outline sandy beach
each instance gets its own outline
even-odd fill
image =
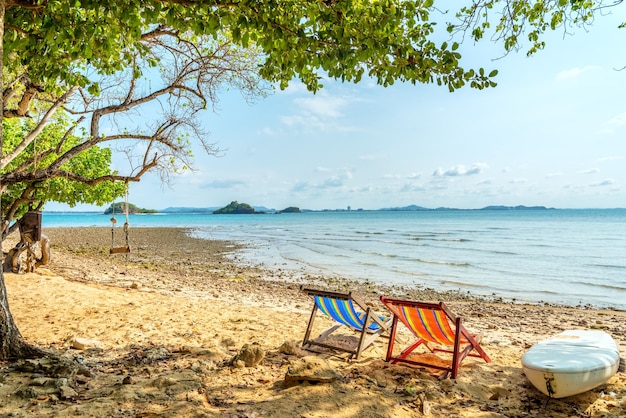
[[[295,278],[282,271],[241,265],[236,254],[243,249],[235,242],[192,239],[183,228],[132,228],[132,253],[110,255],[111,236],[109,228],[58,228],[43,231],[51,239],[52,263],[27,274],[4,273],[11,311],[24,338],[34,345],[53,350],[78,366],[70,372],[47,366],[46,359],[14,363],[0,363],[0,416],[97,417],[417,417],[422,416],[445,417],[613,417],[626,416],[626,373],[619,372],[605,384],[578,396],[550,400],[530,385],[522,372],[520,360],[525,350],[542,339],[566,329],[601,329],[611,334],[619,346],[622,357],[626,357],[626,312],[541,305],[525,305],[481,300],[466,294],[363,284],[322,277]],[[345,352],[312,353],[299,349],[314,302],[298,290],[301,284],[322,288],[354,291],[383,315],[386,311],[378,299],[381,294],[425,301],[445,301],[470,331],[484,333],[482,345],[493,361],[489,363],[471,357],[464,361],[458,379],[439,380],[433,370],[384,363],[387,340],[380,338],[356,360],[348,361]],[[324,360],[337,377],[333,382],[286,381],[287,369],[310,356]],[[258,355],[258,364],[248,365],[235,361],[252,348]],[[398,339],[409,344],[409,334],[401,332]],[[317,331],[330,324],[319,317]],[[4,252],[15,241],[5,241]]]

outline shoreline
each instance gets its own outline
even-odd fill
[[[382,295],[432,300],[457,301],[508,304],[523,306],[541,306],[558,308],[626,312],[614,306],[599,306],[591,304],[568,304],[549,302],[540,300],[532,301],[498,295],[481,295],[459,289],[441,291],[424,285],[384,284],[357,279],[338,277],[328,277],[323,275],[250,263],[238,255],[238,251],[245,251],[248,245],[236,241],[216,240],[191,237],[192,228],[180,227],[132,227],[130,241],[132,250],[128,257],[124,254],[112,255],[108,253],[111,243],[111,227],[92,226],[91,227],[57,227],[45,229],[51,239],[53,250],[105,260],[119,266],[129,266],[133,268],[166,269],[172,272],[181,272],[186,275],[200,274],[206,271],[215,274],[222,278],[228,275],[236,276],[239,271],[246,271],[251,279],[286,285],[316,285],[337,290],[347,291],[364,286],[368,289],[376,289]],[[204,256],[204,260],[194,259],[187,263],[175,257],[185,253],[196,256]],[[120,231],[116,231],[114,246],[126,245]],[[170,249],[164,251],[158,247],[162,239],[169,242]],[[184,245],[171,247],[173,241],[184,242]],[[218,264],[223,271],[219,272],[212,267]],[[152,261],[146,262],[146,257]],[[207,248],[204,252],[200,248]]]
[[[549,400],[530,385],[521,370],[521,354],[536,342],[565,329],[602,329],[614,336],[623,358],[626,348],[626,311],[486,301],[469,295],[338,280],[334,278],[305,277],[308,286],[355,292],[379,313],[385,312],[378,299],[381,294],[415,300],[443,300],[471,331],[484,333],[483,346],[493,360],[490,364],[471,359],[464,361],[458,379],[440,381],[426,370],[385,364],[386,340],[379,339],[357,361],[347,362],[345,356],[294,351],[286,354],[284,344],[300,347],[313,302],[299,291],[299,284],[287,272],[239,265],[237,253],[243,246],[230,241],[210,241],[189,237],[185,228],[132,228],[131,253],[110,255],[111,229],[105,227],[45,228],[52,250],[51,263],[30,274],[5,274],[11,310],[22,335],[32,344],[55,349],[70,358],[80,357],[90,369],[89,383],[76,383],[77,398],[59,399],[47,394],[28,401],[14,393],[34,377],[0,362],[0,375],[6,375],[0,386],[0,394],[7,402],[0,414],[15,410],[56,416],[127,416],[114,411],[128,410],[130,415],[153,414],[160,416],[261,416],[322,418],[328,416],[351,417],[421,417],[420,395],[427,399],[432,416],[494,417],[499,416],[542,416],[567,417],[584,413],[594,416],[618,416],[626,414],[626,375],[619,371],[608,383],[588,392],[569,398]],[[330,384],[284,386],[284,375],[290,363],[307,354],[324,358],[343,378]],[[266,352],[264,361],[256,367],[234,368],[227,364],[244,345],[258,343]],[[77,351],[71,344],[77,338],[99,341],[98,348]],[[144,360],[156,350],[163,354],[155,361]],[[121,384],[126,375],[131,377],[132,384]]]

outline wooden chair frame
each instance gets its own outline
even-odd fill
[[[482,334],[471,334],[462,324],[462,318],[454,315],[443,302],[433,303],[419,302],[388,298],[382,295],[380,299],[393,315],[390,338],[386,358],[386,362],[397,363],[404,363],[432,368],[444,371],[442,378],[450,374],[453,379],[457,377],[461,363],[468,356],[481,358],[488,363],[492,361],[480,345]],[[439,352],[444,352],[452,355],[452,360],[450,366],[446,366],[413,360],[408,358],[411,353],[422,344],[432,353]],[[403,323],[418,339],[406,348],[399,355],[393,356],[395,339],[399,321]],[[433,333],[424,332],[427,326],[422,323],[412,325],[400,311],[400,307],[415,310],[416,315],[427,315],[431,318],[437,318],[438,329]],[[433,334],[440,334],[440,339]],[[439,345],[431,348],[431,344]]]
[[[377,338],[385,333],[389,335],[392,318],[381,318],[357,296],[351,292],[345,293],[306,288],[301,285],[301,291],[311,296],[314,300],[313,307],[303,341],[302,346],[306,349],[311,349],[313,345],[331,349],[350,353],[349,359],[353,358],[358,359],[362,351],[371,345]],[[352,309],[356,315],[360,314],[359,320],[363,325],[359,325],[347,323],[338,318],[328,314],[319,307],[316,297],[331,299],[340,303],[345,307],[350,308],[358,307],[362,312]],[[356,348],[348,348],[328,343],[328,337],[338,329],[345,326],[359,334],[359,340]],[[327,315],[337,323],[324,331],[315,339],[310,338],[316,316],[318,311]]]

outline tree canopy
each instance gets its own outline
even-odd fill
[[[146,36],[157,36],[164,27],[176,32],[217,37],[226,34],[236,44],[246,48],[253,45],[264,53],[259,72],[264,78],[283,87],[294,78],[298,78],[312,90],[318,90],[322,74],[346,81],[358,81],[365,75],[375,78],[381,85],[389,85],[397,80],[424,83],[438,82],[454,89],[468,82],[479,88],[491,86],[491,82],[484,72],[462,69],[456,43],[436,42],[433,38],[435,24],[429,20],[433,2],[396,0],[365,1],[309,0],[244,0],[229,2],[210,0],[146,1],[136,0],[84,0],[76,2],[43,1],[34,6],[29,0],[7,1],[5,21],[5,64],[12,73],[18,68],[27,68],[30,80],[47,90],[75,85],[89,86],[92,92],[98,91],[97,85],[89,76],[88,69],[94,69],[103,74],[113,74],[132,65],[137,54],[150,55],[144,43]],[[59,86],[60,79],[66,86]]]
[[[73,181],[64,175],[35,182],[16,182],[8,185],[2,196],[2,206],[8,219],[20,217],[26,210],[29,203],[38,203],[36,209],[49,199],[73,206],[78,203],[106,204],[125,191],[123,183],[116,184],[105,182],[94,185]],[[69,133],[64,141],[60,139],[67,134],[68,119],[61,117],[53,124],[46,125],[38,137],[5,168],[9,172],[32,172],[41,167],[48,167],[51,162],[80,142],[81,138]],[[111,150],[107,148],[91,147],[70,160],[62,167],[63,171],[90,178],[111,174]],[[34,122],[29,119],[12,118],[3,120],[4,143],[6,148],[14,149],[33,128]]]
[[[593,23],[596,17],[611,8],[620,5],[623,1],[585,0],[545,0],[533,1],[525,0],[521,1],[511,0],[477,0],[471,2],[471,5],[462,7],[456,14],[456,21],[448,23],[448,32],[453,33],[468,34],[475,41],[479,41],[487,35],[490,40],[502,43],[506,53],[523,48],[527,40],[529,46],[525,47],[527,55],[531,55],[545,48],[546,44],[542,36],[549,30],[562,30],[564,34],[575,27],[585,28]]]

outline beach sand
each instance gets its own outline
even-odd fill
[[[132,253],[109,255],[111,237],[109,228],[58,228],[44,230],[52,245],[52,263],[27,274],[4,273],[11,311],[24,338],[34,345],[51,350],[73,362],[72,373],[42,360],[0,364],[0,416],[97,417],[414,417],[519,417],[626,416],[626,374],[619,372],[604,385],[578,396],[550,400],[531,386],[522,373],[520,360],[525,350],[538,341],[566,329],[604,329],[618,342],[622,358],[626,352],[626,312],[540,305],[526,305],[482,300],[463,293],[438,293],[433,290],[378,286],[318,277],[296,277],[282,270],[243,266],[237,255],[243,250],[238,243],[192,239],[183,228],[135,228],[131,230]],[[299,349],[313,304],[298,288],[302,283],[335,290],[353,290],[381,313],[385,311],[378,299],[381,294],[420,300],[444,300],[470,331],[484,333],[482,345],[493,362],[468,357],[462,365],[457,379],[438,380],[436,371],[384,363],[387,340],[380,338],[356,360],[347,361],[347,354],[306,352]],[[328,383],[286,382],[287,368],[309,355],[324,359],[340,378]],[[244,367],[231,360],[246,346],[263,356],[257,366]],[[401,332],[398,339],[408,345],[409,335]],[[316,322],[320,331],[328,322],[320,318]],[[3,244],[5,252],[10,246],[10,239]]]

